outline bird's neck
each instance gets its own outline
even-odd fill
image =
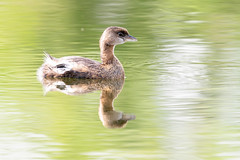
[[[110,64],[114,63],[114,61],[116,58],[114,54],[114,51],[115,45],[110,45],[107,43],[102,43],[101,45],[100,43],[101,54],[101,58],[102,64]]]

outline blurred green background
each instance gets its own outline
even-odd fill
[[[140,0],[94,0],[90,1],[44,0],[39,1],[27,0],[0,0],[0,7],[0,159],[9,160],[15,159],[22,160],[82,160],[86,159],[109,160],[150,160],[160,159],[167,160],[231,160],[240,159],[240,30],[240,2],[236,0],[205,0],[201,1],[193,0],[171,0],[167,1],[159,0],[146,1]],[[98,43],[102,32],[109,26],[121,26],[127,28],[131,35],[137,38],[139,42],[120,45],[115,48],[115,54],[124,66],[126,77],[123,89],[115,101],[115,110],[136,115],[136,120],[128,122],[127,127],[120,129],[108,129],[103,126],[98,116],[98,111],[100,91],[78,96],[71,96],[58,92],[50,92],[44,97],[42,86],[36,77],[36,71],[43,62],[43,51],[47,51],[52,55],[56,57],[71,55],[78,55],[100,61]]]

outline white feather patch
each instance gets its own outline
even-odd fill
[[[44,52],[45,57],[44,62],[50,65],[51,66],[56,66],[57,65],[56,58],[55,58],[50,55],[45,51]]]

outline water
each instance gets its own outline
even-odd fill
[[[191,1],[187,0],[179,1],[142,1],[138,0],[128,1],[66,1],[62,0],[22,1],[11,1],[1,0],[0,5],[0,127],[0,159],[7,160],[17,159],[22,160],[43,160],[108,159],[131,160],[135,159],[192,160],[208,159],[235,160],[240,159],[240,91],[240,49],[239,45],[240,39],[240,3],[234,0],[228,1],[217,0],[207,1]],[[98,43],[99,37],[105,28],[113,25],[126,27],[132,35],[139,39],[137,43],[128,43],[115,47],[115,53],[125,68],[126,78],[122,90],[118,88],[119,95],[114,102],[115,113],[131,115],[132,119],[127,122],[126,126],[120,129],[111,129],[103,123],[99,111],[102,88],[93,87],[93,92],[74,96],[61,92],[64,87],[80,89],[68,82],[66,87],[62,82],[56,83],[57,87],[46,93],[45,87],[36,79],[36,71],[43,61],[43,50],[47,51],[55,57],[70,55],[78,55],[100,61]],[[103,84],[93,82],[99,87]],[[110,84],[110,92],[114,91]]]

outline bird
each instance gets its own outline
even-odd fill
[[[47,78],[67,78],[90,79],[121,79],[125,77],[124,70],[123,66],[114,53],[114,49],[116,45],[122,44],[129,41],[137,41],[136,37],[131,36],[126,28],[114,26],[112,26],[105,29],[100,38],[99,45],[100,49],[101,63],[100,62],[83,57],[77,56],[67,56],[59,58],[56,58],[45,52],[45,58],[44,62],[40,68],[38,69],[37,74],[40,79]]]

